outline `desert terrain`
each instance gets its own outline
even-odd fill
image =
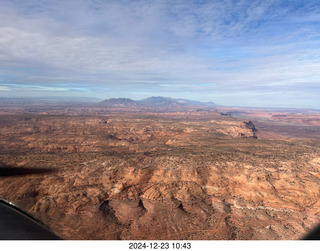
[[[208,104],[203,106],[196,104],[184,105],[183,101],[162,100],[158,98],[153,100],[153,104],[132,102],[128,100],[110,100],[96,104],[0,103],[0,167],[33,168],[53,169],[51,173],[9,176],[0,178],[0,196],[13,202],[42,221],[63,239],[148,240],[283,240],[300,239],[320,222],[320,113],[316,111],[311,112],[234,108],[226,108]]]

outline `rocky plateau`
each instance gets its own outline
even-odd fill
[[[124,110],[120,107],[66,106],[0,107],[0,164],[2,168],[10,166],[21,168],[51,168],[52,173],[4,177],[0,178],[0,196],[13,202],[38,218],[64,239],[151,240],[288,240],[301,238],[320,222],[320,141],[315,137],[299,137],[274,130],[274,124],[266,131],[258,126],[253,118],[248,120],[227,115],[228,111],[211,108],[188,107],[184,110],[154,112],[150,110],[141,112],[131,101],[123,100],[134,106]],[[314,120],[307,122],[303,115],[288,113],[263,113],[267,117],[286,123],[293,118],[316,127],[319,114],[310,115]],[[296,122],[295,126],[303,126]]]

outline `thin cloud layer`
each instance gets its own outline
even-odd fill
[[[309,107],[320,108],[315,94],[319,94],[320,33],[318,31],[320,20],[320,3],[316,1],[251,1],[247,0],[185,1],[101,1],[97,0],[61,1],[38,0],[28,1],[0,1],[0,96],[46,95],[51,96],[62,95],[62,91],[68,91],[68,95],[105,98],[121,96],[135,98],[157,95],[188,98],[206,101],[212,101],[226,105],[235,105]],[[61,87],[73,82],[72,88]]]

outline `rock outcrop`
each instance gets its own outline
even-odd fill
[[[239,122],[241,121],[215,121],[214,119],[213,123],[220,125],[220,128],[216,130],[222,133],[233,137],[248,138],[258,138],[257,133],[258,131],[255,126],[251,121],[245,121]]]
[[[309,139],[269,140],[256,138],[257,129],[252,121],[244,121],[215,113],[200,111],[187,113],[135,114],[78,115],[41,115],[37,114],[11,115],[0,115],[0,161],[7,166],[49,168],[57,172],[22,176],[2,177],[0,181],[1,196],[12,201],[40,219],[64,239],[186,239],[190,240],[269,239],[299,239],[320,221],[319,183],[320,179],[320,141]]]

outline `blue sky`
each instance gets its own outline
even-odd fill
[[[126,0],[105,1],[101,0],[28,0],[0,0],[0,97],[33,97],[54,96],[67,97],[95,97],[103,99],[113,97],[126,97],[137,99],[153,96],[165,96],[215,102],[222,105],[273,107],[297,107],[320,108],[319,96],[320,90],[320,2],[311,0],[270,0],[266,1],[248,0],[223,0],[201,1],[175,0],[132,1]]]

